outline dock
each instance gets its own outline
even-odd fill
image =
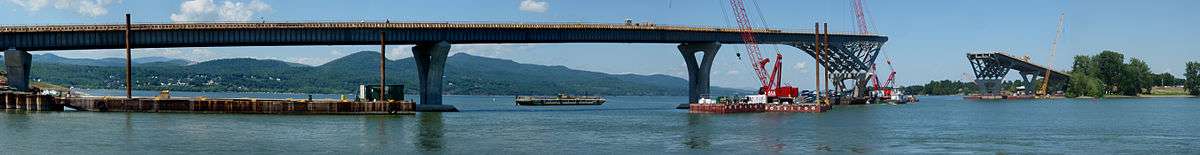
[[[61,97],[46,95],[41,95],[23,92],[0,92],[3,97],[3,108],[36,111],[62,111],[67,108],[83,111],[108,112],[138,112],[161,113],[227,113],[250,114],[307,114],[358,115],[381,115],[414,114],[415,102],[405,101],[365,102],[337,100],[302,100],[280,99],[217,99],[195,98],[172,99],[107,97]]]

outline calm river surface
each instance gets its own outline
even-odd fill
[[[713,152],[748,154],[780,152],[787,153],[1052,153],[1089,154],[1103,153],[1156,154],[1200,154],[1200,99],[1190,98],[1114,99],[1072,99],[1005,101],[965,101],[957,97],[923,97],[921,103],[906,105],[877,105],[836,107],[831,112],[816,114],[762,113],[750,114],[690,114],[686,111],[672,108],[686,97],[608,97],[609,102],[601,106],[515,107],[511,96],[447,96],[445,101],[464,111],[453,113],[424,113],[400,116],[193,114],[94,112],[36,112],[6,111],[0,114],[0,154],[283,154],[384,153],[511,154],[556,153],[617,154],[633,152],[673,152],[680,153]],[[234,93],[190,93],[213,97],[306,98],[304,94]],[[93,95],[118,95],[120,91],[92,90]],[[336,98],[336,95],[319,95],[315,98]],[[189,93],[173,92],[173,96],[185,96]],[[138,92],[151,95],[157,92]]]

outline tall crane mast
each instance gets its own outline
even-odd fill
[[[1056,35],[1053,41],[1052,39],[1052,44],[1050,52],[1050,57],[1047,59],[1048,63],[1047,62],[1048,67],[1043,78],[1042,83],[1036,95],[1047,95],[1048,83],[1050,79],[1050,74],[1053,69],[1053,59],[1054,59],[1057,46],[1057,42],[1061,39],[1064,29],[1064,25],[1065,13],[1060,13],[1060,17],[1058,23]]]
[[[857,20],[857,29],[858,27],[860,33],[863,34],[870,34],[868,27],[867,20],[864,11],[865,9],[863,5],[862,0],[852,0],[854,14]]]
[[[749,19],[745,6],[744,0],[730,0],[731,7],[734,12],[738,26],[741,32],[740,36],[745,43],[744,45],[747,50],[750,60],[751,67],[755,70],[755,74],[761,82],[761,86],[759,92],[769,98],[786,97],[793,97],[798,96],[798,88],[787,86],[781,86],[782,77],[781,64],[782,54],[777,52],[775,66],[769,74],[765,67],[770,63],[770,59],[764,58],[760,54],[757,40],[754,36],[754,31],[752,23]]]
[[[770,85],[768,76],[765,70],[765,65],[769,63],[769,59],[764,59],[759,53],[759,49],[756,38],[754,36],[752,23],[750,22],[745,9],[743,0],[730,0],[731,7],[734,12],[738,27],[741,31],[740,36],[745,43],[744,45],[747,50],[751,65],[755,72],[757,77],[760,81],[762,86],[766,86]]]

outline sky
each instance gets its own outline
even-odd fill
[[[1200,1],[1182,0],[1121,1],[1115,0],[1019,0],[997,1],[962,0],[926,0],[904,1],[864,0],[871,32],[889,36],[879,60],[893,59],[899,85],[923,84],[931,80],[963,80],[972,72],[965,57],[968,52],[1004,51],[1014,55],[1029,55],[1037,63],[1051,63],[1057,70],[1069,70],[1073,55],[1090,55],[1106,50],[1121,51],[1128,58],[1138,58],[1149,62],[1153,71],[1181,75],[1186,61],[1200,61],[1200,46],[1194,44],[1191,37],[1200,35],[1200,29],[1192,28],[1200,23],[1200,10],[1189,8],[1200,5]],[[626,19],[663,25],[735,26],[727,0],[612,0],[594,1],[566,0],[242,0],[4,0],[0,5],[2,25],[93,24],[114,24],[123,22],[123,13],[132,13],[134,23],[249,21],[288,22],[319,21],[384,21],[571,22],[619,23]],[[493,44],[489,45],[454,45],[451,53],[464,53],[534,64],[566,66],[570,68],[616,74],[663,74],[687,78],[683,60],[673,44]],[[855,20],[850,0],[745,0],[754,26],[797,31],[811,30],[813,22],[828,22],[834,32],[853,32]],[[360,51],[377,51],[379,46],[286,46],[282,47],[236,47],[135,49],[134,57],[158,56],[200,61],[228,58],[275,59],[312,65],[319,65],[341,56]],[[734,54],[745,50],[743,45],[724,45],[715,60],[712,77],[714,87],[753,88],[759,84],[748,64],[739,61]],[[789,46],[762,45],[764,56],[778,52],[784,54],[784,82],[803,88],[812,88],[812,58]],[[34,54],[51,53],[66,57],[81,58],[123,57],[123,50],[80,50],[76,51],[35,51]],[[1052,60],[1048,60],[1060,13],[1065,13],[1065,31]],[[388,46],[388,58],[395,59],[411,57],[410,45]],[[888,68],[881,64],[879,73],[885,75]],[[1008,79],[1018,79],[1013,72]]]

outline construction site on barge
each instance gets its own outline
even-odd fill
[[[731,6],[739,28],[742,32],[741,37],[746,42],[745,49],[749,58],[749,63],[761,85],[755,95],[715,97],[705,96],[694,103],[679,106],[680,109],[687,108],[692,113],[742,113],[765,112],[785,112],[818,113],[831,110],[835,104],[840,105],[880,103],[891,103],[902,104],[917,101],[916,97],[903,95],[900,91],[894,91],[893,87],[895,71],[894,67],[888,78],[888,84],[881,86],[875,74],[875,67],[872,61],[869,77],[874,77],[874,91],[864,92],[858,89],[851,92],[844,91],[842,84],[835,84],[839,88],[830,91],[829,87],[831,74],[828,69],[822,72],[822,68],[829,68],[828,63],[822,63],[835,55],[829,52],[830,48],[829,28],[828,23],[814,23],[814,31],[815,37],[812,46],[816,52],[812,53],[816,64],[814,73],[815,89],[802,91],[793,86],[783,84],[782,69],[782,64],[783,55],[777,51],[773,66],[769,71],[766,66],[772,64],[771,59],[762,57],[755,37],[752,32],[754,24],[749,20],[743,0],[730,0]],[[857,26],[860,34],[870,34],[865,17],[861,0],[854,0],[854,12],[857,18]],[[738,60],[741,61],[741,53],[738,53]],[[857,83],[864,83],[867,81],[858,81]],[[889,59],[888,66],[892,65]]]

